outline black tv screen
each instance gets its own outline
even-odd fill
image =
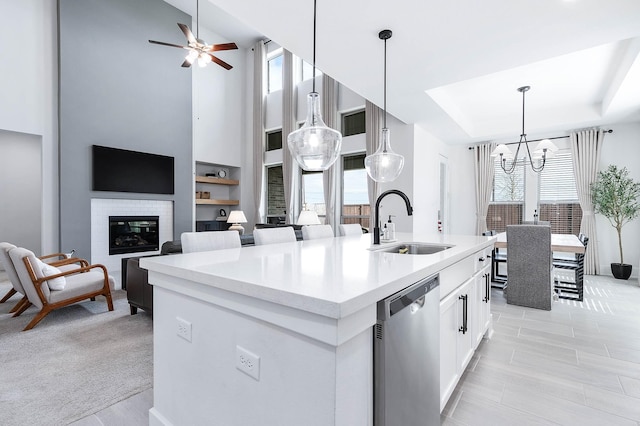
[[[93,191],[129,192],[163,194],[174,194],[174,157],[93,145],[92,150],[93,180]]]

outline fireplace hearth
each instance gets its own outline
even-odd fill
[[[109,255],[113,255],[129,253],[133,253],[159,250],[159,216],[109,216]]]

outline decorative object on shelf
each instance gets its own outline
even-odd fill
[[[208,191],[196,191],[196,199],[210,199],[210,192]]]
[[[219,211],[219,216],[222,217],[226,217],[227,215],[225,209],[222,209],[222,207]]]
[[[321,224],[321,223],[316,212],[311,210],[307,209],[306,205],[305,205],[299,215],[296,224],[299,225],[317,225]]]
[[[316,73],[316,13],[317,7],[316,0],[314,0],[313,29],[313,65],[312,92],[308,94],[307,103],[307,119],[301,128],[290,133],[287,139],[290,152],[302,169],[309,171],[317,171],[326,170],[333,165],[340,153],[342,134],[338,131],[327,127],[321,116],[320,99],[315,87]]]
[[[247,219],[242,210],[232,210],[229,215],[228,220],[227,218],[227,223],[232,223],[228,230],[237,230],[240,235],[244,234],[244,227],[240,223],[247,223]]]
[[[228,169],[220,169],[219,171],[218,169],[217,176],[220,178],[226,178],[229,176],[229,172]]]
[[[614,165],[610,165],[607,169],[598,173],[597,179],[591,186],[592,201],[596,212],[605,216],[617,231],[620,257],[620,263],[610,263],[613,276],[618,279],[628,279],[632,271],[632,265],[624,263],[622,244],[622,228],[628,222],[640,216],[640,183],[636,182],[630,177],[626,167],[620,168]]]
[[[376,182],[390,182],[396,179],[400,174],[404,165],[404,157],[394,152],[391,148],[389,130],[386,123],[387,117],[386,105],[387,93],[387,41],[392,35],[392,30],[382,30],[379,34],[379,38],[384,41],[384,119],[380,145],[377,151],[365,158],[365,167],[369,176]]]
[[[540,142],[532,154],[529,148],[525,132],[525,93],[530,90],[530,86],[523,86],[517,89],[522,95],[522,129],[515,155],[510,151],[506,144],[499,144],[490,155],[493,157],[500,156],[500,161],[501,167],[505,173],[510,174],[514,172],[518,159],[518,155],[523,141],[527,151],[528,160],[534,172],[541,172],[544,168],[547,157],[551,158],[558,148],[549,139],[545,139]],[[540,166],[534,166],[534,159],[541,160]],[[507,158],[513,159],[509,167],[506,166]]]
[[[239,49],[235,43],[228,43],[209,45],[203,40],[199,38],[199,1],[196,1],[196,35],[195,37],[187,25],[179,23],[177,24],[183,32],[188,42],[187,46],[178,45],[159,41],[149,40],[149,43],[185,49],[189,51],[184,61],[181,66],[188,69],[197,58],[199,67],[204,67],[212,61],[228,70],[233,68],[231,65],[221,60],[212,54],[212,52],[218,51]]]

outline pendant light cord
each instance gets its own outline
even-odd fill
[[[316,93],[316,24],[317,4],[317,0],[314,0],[314,4],[313,25],[313,73],[312,92]]]
[[[525,96],[526,90],[523,90],[522,93],[522,129],[521,136],[525,136],[525,140],[526,140],[525,129]]]
[[[384,42],[384,99],[383,101],[384,105],[384,109],[383,128],[387,128],[387,111],[386,113],[387,106],[386,108],[387,100],[387,40],[385,37]]]

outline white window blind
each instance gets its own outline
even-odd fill
[[[525,181],[524,166],[523,162],[518,162],[513,173],[509,174],[505,173],[500,164],[500,159],[496,158],[494,162],[494,184],[491,202],[524,202]],[[509,160],[507,160],[507,168],[511,164]]]
[[[544,169],[540,174],[539,183],[539,200],[541,203],[548,202],[578,201],[574,174],[573,169],[572,156],[571,152],[557,152],[553,158],[547,159]]]

